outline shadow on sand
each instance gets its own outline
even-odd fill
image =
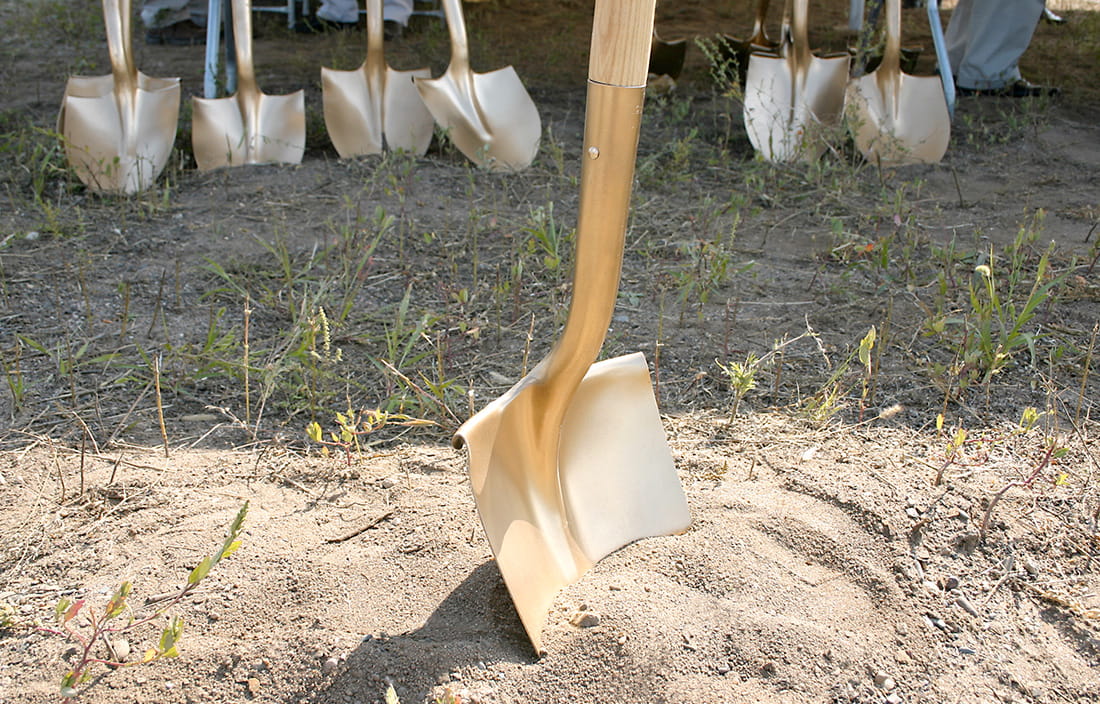
[[[387,685],[392,683],[401,701],[408,704],[423,701],[443,677],[463,668],[498,662],[524,663],[535,662],[537,658],[527,638],[495,562],[490,560],[479,566],[443,600],[420,628],[403,634],[367,636],[347,657],[344,667],[308,701],[317,704],[382,701]]]

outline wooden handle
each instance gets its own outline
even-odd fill
[[[589,79],[595,82],[611,85],[637,87],[646,85],[655,11],[655,0],[596,0],[590,56]]]

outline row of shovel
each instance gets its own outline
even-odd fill
[[[785,7],[781,42],[769,42],[762,27],[767,5],[764,0],[758,3],[756,28],[749,45],[743,109],[747,134],[758,154],[767,161],[779,163],[817,160],[827,146],[826,136],[846,119],[857,148],[870,162],[886,165],[939,162],[946,151],[950,137],[949,97],[954,84],[937,76],[917,77],[901,71],[901,0],[886,0],[886,42],[881,64],[871,73],[850,79],[850,53],[816,56],[811,52],[808,40],[808,0],[788,0]],[[928,14],[941,68],[947,65],[937,7],[932,1]]]
[[[537,154],[542,127],[537,109],[512,66],[480,75],[472,72],[461,0],[443,0],[451,42],[451,59],[445,74],[433,80],[428,68],[400,72],[387,66],[383,54],[382,0],[367,0],[367,56],[360,68],[348,72],[322,68],[323,108],[327,131],[341,158],[380,153],[385,149],[400,149],[419,155],[426,152],[437,122],[459,150],[480,166],[495,170],[519,170],[529,165]],[[132,194],[151,186],[165,166],[175,142],[180,102],[180,79],[150,77],[136,69],[131,46],[131,0],[102,0],[112,74],[69,78],[57,123],[71,167],[90,189],[102,192]],[[251,0],[232,0],[232,27],[237,70],[237,92],[227,98],[193,98],[192,147],[199,170],[256,163],[301,163],[305,145],[305,115],[303,91],[281,96],[264,94],[257,85],[252,58]]]

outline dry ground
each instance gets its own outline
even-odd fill
[[[394,156],[340,162],[324,137],[317,67],[353,68],[361,59],[361,35],[292,36],[275,20],[258,23],[259,83],[271,94],[305,88],[311,139],[304,163],[197,173],[189,154],[189,108],[184,104],[177,153],[154,191],[129,199],[94,197],[67,173],[51,130],[66,76],[107,70],[96,3],[0,1],[0,332],[0,414],[0,618],[0,704],[53,700],[75,644],[45,632],[62,597],[101,608],[122,580],[132,580],[135,613],[150,613],[216,545],[242,503],[250,504],[241,546],[171,612],[184,618],[180,658],[96,674],[80,688],[86,701],[372,703],[391,685],[402,701],[561,702],[1085,702],[1100,699],[1100,546],[1095,364],[1100,210],[1100,98],[1093,73],[1099,57],[1097,2],[1051,2],[1070,23],[1041,26],[1022,66],[1027,77],[1064,88],[1056,100],[962,99],[944,163],[882,172],[860,161],[841,134],[819,166],[782,169],[753,160],[736,97],[715,81],[697,44],[674,92],[647,104],[621,298],[605,353],[646,352],[694,524],[686,534],[641,541],[610,556],[558,597],[539,658],[530,649],[484,539],[468,486],[464,456],[447,444],[456,423],[505,389],[549,349],[563,318],[577,199],[590,2],[496,0],[467,7],[477,71],[514,64],[543,114],[543,150],[531,169],[511,176],[478,172],[444,142],[420,160]],[[684,0],[660,4],[658,24],[666,38],[747,33],[749,8]],[[370,434],[348,461],[306,438],[308,422],[335,430],[335,414],[350,407],[408,414],[436,424],[411,428],[391,423]],[[182,76],[185,96],[199,91],[202,49],[136,44],[137,62],[151,76]],[[429,25],[392,46],[392,64],[445,66],[445,33]],[[844,2],[816,9],[815,46],[843,47]],[[740,363],[755,375],[729,424],[735,394],[717,361]],[[921,9],[905,14],[907,43],[932,53]],[[130,662],[157,640],[154,625],[126,636]],[[866,371],[855,351],[873,324],[878,335]],[[990,265],[1000,306],[991,301],[978,266]],[[1042,414],[1029,430],[1018,425],[1027,407]],[[589,628],[570,625],[579,612],[599,616]]]

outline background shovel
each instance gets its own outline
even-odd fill
[[[439,79],[416,79],[415,83],[425,104],[441,127],[449,132],[450,138],[461,152],[477,164],[495,170],[519,170],[529,166],[537,154],[541,135],[541,123],[537,109],[512,66],[477,75],[470,69],[468,44],[461,0],[442,0],[451,41],[451,59],[446,71]],[[646,39],[648,49],[649,33]]]
[[[103,0],[102,4],[112,74],[100,76],[69,78],[58,117],[58,131],[63,137],[68,161],[82,182],[95,191],[131,194],[151,186],[166,164],[175,140],[180,103],[180,82],[178,78],[152,78],[136,70],[131,47],[131,0]]]
[[[847,114],[856,146],[868,161],[888,165],[915,163],[933,163],[941,160],[947,148],[950,136],[950,119],[941,81],[937,76],[917,77],[903,73],[900,67],[901,0],[886,0],[886,44],[882,62],[876,70],[850,82],[847,91]]]
[[[305,130],[304,96],[301,90],[289,95],[273,96],[261,93],[256,82],[252,57],[251,0],[233,0],[232,7],[234,42],[238,68],[237,93],[231,97],[217,99],[193,98],[192,146],[198,169],[205,170],[226,166],[277,162],[300,163],[304,152]]]
[[[367,0],[367,45],[366,60],[358,70],[340,71],[327,68],[321,68],[324,119],[329,136],[340,156],[344,158],[360,155],[381,153],[384,147],[400,149],[419,155],[425,154],[433,135],[434,119],[425,106],[413,81],[414,77],[431,78],[430,70],[426,68],[409,71],[398,71],[387,67],[384,57],[382,0]]]
[[[791,162],[799,159],[811,161],[819,157],[826,145],[822,134],[824,129],[839,123],[844,101],[850,58],[847,53],[826,57],[815,57],[809,49],[807,23],[807,0],[794,0],[790,31],[784,31],[779,56],[756,54],[750,56],[744,96],[744,118],[749,138],[758,153],[770,162]]]
[[[682,71],[686,59],[687,43],[685,39],[669,40],[661,39],[655,28],[652,36],[650,56],[647,73],[659,76],[666,75],[674,79],[678,79]]]
[[[752,53],[764,53],[774,55],[779,45],[768,37],[766,30],[766,21],[769,8],[769,0],[757,0],[753,34],[747,39],[740,39],[725,35],[720,35],[719,43],[722,59],[735,64],[740,85],[744,86],[746,78],[749,58]],[[784,16],[785,20],[789,14],[785,10]]]
[[[691,519],[663,430],[644,357],[639,353],[593,364],[601,349],[616,301],[645,85],[655,0],[596,0],[590,63],[581,192],[572,298],[565,328],[549,355],[504,395],[489,404],[457,430],[454,445],[467,448],[472,488],[481,520],[501,572],[532,644],[539,651],[546,613],[559,589],[573,582],[605,555],[639,538],[685,531]]]

